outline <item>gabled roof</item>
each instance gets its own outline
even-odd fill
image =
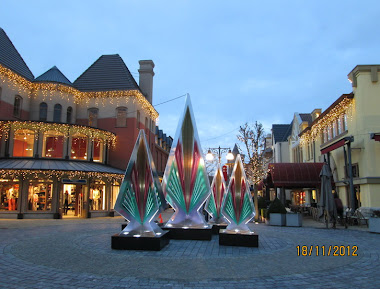
[[[290,124],[273,124],[272,127],[272,132],[274,140],[274,143],[287,141],[287,139],[291,133],[292,123]]]
[[[0,64],[10,69],[14,72],[24,77],[29,80],[33,80],[34,76],[17,50],[5,32],[1,27],[0,30]]]
[[[72,86],[72,84],[60,70],[55,66],[53,66],[53,67],[35,79],[36,82],[54,82],[61,83]]]
[[[309,126],[312,122],[312,115],[310,114],[305,113],[301,113],[299,114],[302,121],[304,121],[308,122]]]
[[[139,87],[122,59],[117,53],[113,55],[103,55],[97,60],[81,75],[74,81],[73,85],[78,89],[82,91],[100,91],[123,90],[140,90]]]

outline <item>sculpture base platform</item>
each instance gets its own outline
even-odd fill
[[[111,248],[119,250],[140,250],[155,251],[159,251],[167,245],[168,245],[170,240],[169,237],[169,232],[164,232],[161,236],[157,237],[141,237],[125,236],[116,234],[111,237]]]
[[[125,230],[123,229],[129,224],[122,224],[121,226],[121,230]],[[157,223],[157,224],[161,229],[164,224],[162,223],[161,223]]]
[[[169,234],[170,239],[183,240],[211,240],[212,238],[212,229],[210,228],[199,229],[197,228],[186,228],[188,229],[180,228],[172,228],[162,227],[162,229],[170,232],[170,236]]]
[[[257,233],[249,234],[241,234],[227,233],[225,229],[224,231],[222,228],[219,233],[219,245],[230,246],[254,247],[258,247],[258,235]]]
[[[220,230],[222,229],[226,229],[227,225],[218,225],[214,224],[213,226],[212,224],[212,234],[214,235],[218,235]]]

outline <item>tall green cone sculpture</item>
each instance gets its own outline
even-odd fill
[[[245,233],[250,233],[251,231],[247,225],[247,224],[255,215],[255,211],[254,206],[249,188],[240,154],[238,154],[236,160],[232,173],[228,187],[227,193],[222,207],[222,213],[229,223],[226,229],[226,232]]]
[[[224,178],[220,164],[219,163],[211,185],[211,193],[206,203],[205,209],[210,215],[212,217],[209,223],[214,225],[225,225],[228,223],[224,217],[221,212],[222,205],[226,196],[227,190]]]
[[[166,199],[176,212],[173,215],[165,225],[166,228],[209,228],[200,210],[210,193],[210,188],[209,183],[196,126],[189,95],[188,94],[184,111],[179,123],[168,160],[163,179],[163,189]]]
[[[144,130],[140,130],[136,143],[130,158],[114,209],[130,222],[119,235],[125,235],[139,237],[153,237],[162,235],[163,232],[154,221],[160,212],[165,208],[166,204],[163,195],[162,190],[150,151],[145,136]]]

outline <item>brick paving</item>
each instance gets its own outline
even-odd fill
[[[371,234],[366,230],[324,229],[322,224],[306,221],[303,228],[274,227],[263,224],[249,224],[259,235],[259,248],[251,248],[219,246],[217,235],[210,241],[171,240],[169,245],[159,252],[111,250],[111,235],[118,232],[123,221],[120,217],[107,218],[68,220],[0,220],[0,288],[348,288],[380,288],[379,260],[380,246],[380,234]],[[330,245],[358,246],[358,256],[317,256],[313,253],[309,256],[297,256],[297,245],[315,246]]]

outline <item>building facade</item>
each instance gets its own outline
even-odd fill
[[[380,102],[379,96],[380,92],[379,75],[380,65],[358,65],[347,75],[353,87],[353,92],[349,94],[343,94],[328,108],[306,129],[300,134],[301,142],[304,151],[312,145],[316,147],[315,154],[309,161],[324,160],[329,163],[332,170],[337,191],[345,206],[351,208],[380,208],[380,202],[380,153],[379,135],[380,129],[380,115],[378,109]]]
[[[153,73],[154,63],[150,60],[140,61],[139,77],[140,81],[138,86],[124,62],[119,55],[103,55],[72,83],[55,66],[36,78],[32,73],[4,31],[0,29],[0,192],[0,218],[60,218],[64,216],[91,217],[112,215],[114,205],[122,178],[140,129],[144,130],[159,174],[164,171],[172,139],[163,134],[156,135],[160,131],[156,125],[158,114],[152,104]]]

